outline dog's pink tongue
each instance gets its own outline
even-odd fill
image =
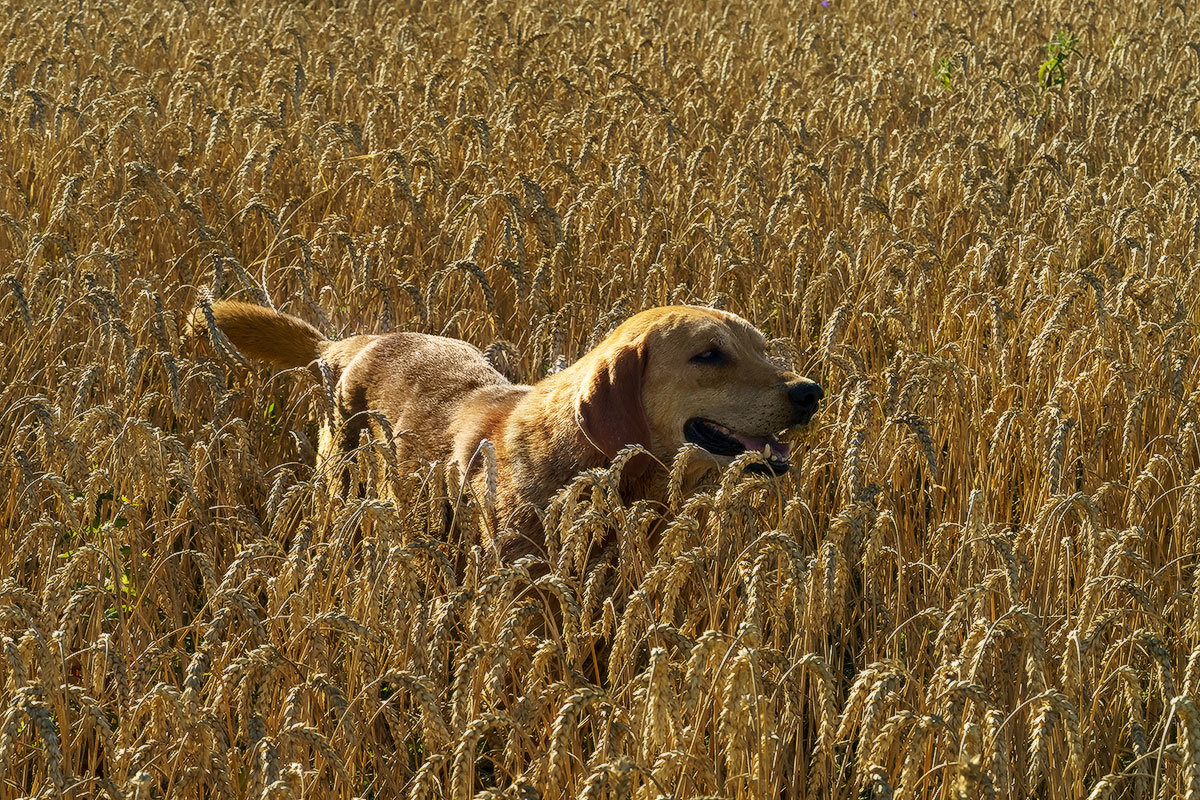
[[[734,433],[730,434],[748,450],[761,453],[765,447],[770,447],[771,456],[774,461],[787,461],[790,453],[789,445],[773,437],[760,437],[750,436]]]

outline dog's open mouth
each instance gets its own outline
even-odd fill
[[[726,427],[712,421],[694,417],[685,424],[684,431],[686,440],[717,456],[736,457],[747,451],[756,452],[763,456],[766,468],[776,475],[783,475],[791,465],[790,458],[790,446],[774,436],[752,436],[735,432]],[[750,471],[764,471],[764,464],[754,464],[746,468]]]

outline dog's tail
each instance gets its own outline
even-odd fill
[[[225,337],[244,355],[267,362],[280,369],[286,369],[307,366],[319,356],[327,340],[315,327],[296,317],[275,311],[266,307],[238,301],[218,301],[211,304],[212,318]],[[198,309],[193,314],[192,329],[202,329],[208,326],[204,309]]]

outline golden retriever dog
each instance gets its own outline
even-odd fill
[[[755,468],[781,475],[790,467],[790,448],[777,437],[790,429],[809,423],[824,393],[816,383],[779,368],[765,357],[765,336],[734,313],[702,307],[676,306],[654,308],[632,316],[574,364],[531,385],[513,384],[490,365],[478,348],[457,339],[417,333],[396,333],[329,340],[304,320],[244,302],[223,301],[212,304],[212,319],[238,351],[285,369],[323,362],[333,375],[340,434],[323,431],[320,458],[332,458],[357,446],[369,410],[383,413],[393,429],[398,458],[453,461],[481,497],[486,463],[479,450],[484,439],[493,443],[496,461],[493,531],[499,531],[502,558],[511,559],[543,549],[540,514],[554,494],[582,471],[605,466],[627,445],[638,444],[666,466],[685,443],[697,444],[721,467],[748,450],[763,454]],[[628,501],[665,493],[666,469],[649,464],[627,470],[621,491]]]

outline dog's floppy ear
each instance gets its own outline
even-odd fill
[[[635,343],[622,344],[600,358],[585,377],[575,402],[576,420],[586,439],[608,458],[613,458],[625,445],[638,444],[649,450],[651,446],[651,434],[642,401],[643,376],[645,367],[645,343],[640,341]]]

